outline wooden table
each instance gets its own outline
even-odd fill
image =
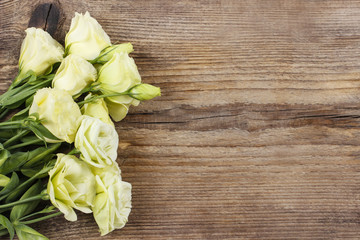
[[[0,0],[0,89],[5,90],[16,73],[20,45],[28,24],[45,27],[62,43],[75,11],[83,12],[87,10],[99,21],[114,43],[131,41],[136,49],[133,54],[144,82],[162,87],[163,96],[132,109],[126,119],[116,125],[120,138],[120,145],[118,162],[121,166],[123,179],[133,184],[133,208],[127,226],[100,239],[103,239],[360,239],[360,16],[360,0],[316,0],[206,0],[196,1],[184,0],[170,1],[150,0],[64,1]],[[91,215],[79,214],[79,220],[73,224],[60,217],[33,227],[52,239],[99,239],[97,227]],[[29,21],[38,4],[43,4],[35,19]]]

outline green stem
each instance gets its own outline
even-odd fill
[[[48,207],[40,211],[30,214],[20,218],[19,221],[27,219],[33,217],[37,215],[42,214],[53,212],[55,211],[55,206],[54,208],[53,205],[51,210],[47,210],[45,209],[50,209],[50,207]]]
[[[3,126],[16,125],[20,125],[20,127],[23,122],[22,120],[17,120],[19,121],[10,121],[2,122],[0,123],[0,127]]]
[[[60,215],[64,213],[61,212],[57,212],[49,215],[46,215],[46,216],[34,219],[28,221],[20,222],[23,224],[31,224],[42,221],[48,219],[52,218],[53,217],[59,216]]]
[[[41,139],[33,139],[35,140],[25,142],[23,143],[18,144],[8,147],[7,150],[11,150],[22,147],[34,144],[37,144],[43,142]]]
[[[0,205],[0,209],[5,208],[11,207],[21,204],[37,200],[41,199],[47,195],[48,194],[40,194],[24,199],[20,200],[6,204]]]
[[[95,100],[108,97],[113,97],[125,95],[129,95],[129,92],[128,91],[124,91],[126,92],[118,93],[107,94],[101,95],[93,96],[90,98],[80,102],[78,102],[78,104],[80,107],[85,104],[91,102],[93,102]]]
[[[5,147],[6,147],[10,144],[16,141],[24,136],[30,132],[29,130],[23,130],[16,135],[6,141],[3,145]]]
[[[34,180],[40,175],[51,170],[54,167],[52,166],[48,166],[50,167],[46,167],[41,170],[33,176],[31,177],[27,180],[15,188],[15,189],[8,193],[3,196],[0,197],[0,201],[6,198],[13,192],[18,191],[16,190],[20,189],[28,184],[32,183],[33,179]]]
[[[1,111],[0,118],[1,119],[8,113],[10,109],[2,108],[0,111]]]

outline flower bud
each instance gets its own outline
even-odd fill
[[[65,46],[68,54],[75,54],[80,56],[87,60],[92,60],[99,56],[100,52],[105,48],[111,45],[110,39],[101,26],[96,20],[90,16],[89,11],[84,14],[75,13],[75,17],[72,19],[70,29],[66,36],[65,41]]]
[[[110,60],[115,53],[118,53],[125,52],[129,54],[129,53],[133,52],[133,47],[131,43],[122,43],[124,44],[113,45],[102,50],[98,59],[96,60],[99,62],[106,62]]]
[[[32,71],[36,76],[44,74],[51,69],[52,65],[57,62],[61,62],[63,58],[64,50],[61,44],[60,44],[50,36],[50,34],[41,29],[33,28],[34,27],[26,29],[26,36],[22,43],[20,52],[19,65],[19,75],[16,80],[19,81],[29,72],[27,71]]]
[[[57,160],[53,169],[49,171],[49,179],[47,187],[47,192],[50,198],[51,203],[60,210],[68,221],[76,221],[77,217],[74,208],[85,213],[90,213],[92,212],[91,208],[96,194],[95,187],[95,177],[90,168],[86,163],[71,155],[57,154]]]
[[[99,98],[101,99],[97,99],[89,103],[84,104],[84,105],[81,109],[83,115],[85,115],[93,117],[101,120],[102,121],[111,125],[114,126],[113,122],[112,121],[109,116],[109,111],[103,98]],[[87,95],[84,100],[86,100],[92,97],[92,95],[91,93]]]
[[[90,84],[90,83],[95,81],[97,77],[97,72],[93,65],[81,57],[73,54],[70,54],[63,60],[59,68],[56,73],[52,83],[53,88],[63,90],[67,92],[73,96],[80,92],[84,88]]]
[[[130,96],[136,99],[141,101],[145,100],[149,100],[153,98],[161,95],[161,91],[159,87],[156,87],[152,85],[148,84],[140,84],[136,86],[132,88],[131,88],[129,92]]]
[[[38,114],[42,124],[55,136],[60,139],[69,143],[71,143],[74,141],[78,126],[81,115],[80,110],[78,106],[74,101],[71,95],[64,91],[58,89],[45,88],[38,90],[34,96],[34,100],[29,110],[29,114],[37,113]]]

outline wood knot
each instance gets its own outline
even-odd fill
[[[41,4],[36,7],[32,14],[29,22],[28,27],[32,27],[41,28],[46,31],[51,35],[53,36],[58,26],[60,14],[59,7],[54,3],[43,3],[45,4]]]

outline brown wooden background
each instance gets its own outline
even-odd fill
[[[86,0],[78,1],[0,0],[0,89],[4,91],[16,73],[20,45],[33,11],[38,4],[51,3],[52,8],[45,6],[42,14],[49,14],[48,22],[43,23],[32,20],[32,24],[55,26],[53,32],[56,39],[62,41],[75,11],[84,12],[88,10],[98,20],[114,42],[132,42],[135,49],[134,56],[144,81],[161,87],[163,96],[132,109],[126,120],[116,125],[120,137],[119,162],[123,172],[123,179],[133,184],[133,209],[127,226],[101,239],[307,239],[360,239],[360,1],[344,0],[246,0],[179,0],[175,1],[145,0],[109,0],[105,1]],[[80,214],[80,220],[72,224],[60,217],[34,227],[51,239],[99,239],[97,227],[91,216]],[[58,26],[51,19],[55,7],[61,10]]]

